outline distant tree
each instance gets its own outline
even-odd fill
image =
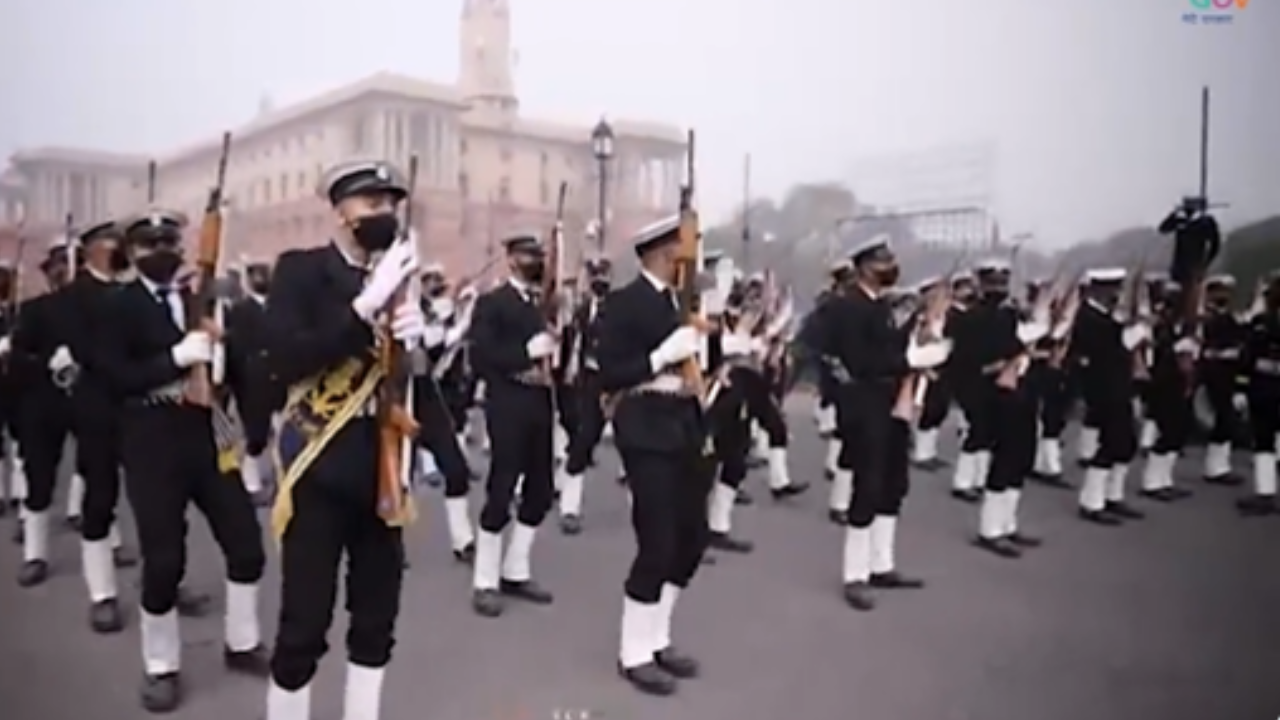
[[[1237,279],[1238,299],[1242,302],[1251,301],[1258,282],[1268,274],[1280,268],[1280,216],[1274,216],[1239,228],[1227,234],[1223,249],[1214,266],[1214,271],[1228,273]]]

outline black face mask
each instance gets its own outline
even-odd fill
[[[590,285],[590,288],[593,293],[598,296],[603,296],[609,292],[611,285],[609,281],[600,279],[602,280],[593,280]]]
[[[999,287],[993,287],[991,288],[985,288],[982,293],[982,298],[984,302],[991,304],[1000,304],[1009,298],[1009,292],[1007,288]]]
[[[882,287],[887,288],[896,285],[900,276],[900,270],[898,266],[894,265],[875,270],[874,273],[876,280]]]
[[[109,265],[112,272],[118,273],[128,269],[130,265],[129,259],[123,248],[118,247],[113,249],[109,258]]]
[[[270,285],[269,281],[265,279],[250,280],[249,287],[252,293],[259,295],[265,295],[269,292]]]
[[[168,249],[160,249],[136,260],[136,265],[139,273],[156,284],[167,285],[172,282],[183,262],[182,257],[176,251]]]
[[[353,222],[352,227],[353,236],[360,247],[367,251],[372,252],[385,250],[393,244],[399,232],[399,219],[394,213],[385,212],[366,216],[359,218]]]
[[[521,262],[517,267],[519,273],[524,281],[535,284],[542,282],[545,274],[545,263],[541,261],[532,261],[528,262]]]

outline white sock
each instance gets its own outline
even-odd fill
[[[852,470],[838,469],[831,483],[829,502],[829,509],[842,512],[848,511],[852,499],[853,485],[853,475]]]
[[[288,691],[271,682],[268,690],[266,720],[311,720],[311,685],[307,684],[295,691]]]
[[[897,518],[892,516],[882,515],[875,517],[870,528],[870,571],[874,574],[885,574],[893,572],[896,568],[896,540]]]
[[[1002,518],[1005,536],[1017,535],[1019,526],[1018,517],[1018,513],[1020,505],[1021,493],[1021,489],[1009,489],[1004,494],[1002,509]]]
[[[927,430],[916,428],[913,445],[913,459],[917,462],[928,462],[937,458],[937,449],[938,429],[929,429]]]
[[[261,492],[264,487],[262,476],[262,468],[260,456],[250,455],[246,455],[242,460],[240,465],[241,477],[245,490],[251,494],[255,494]]]
[[[674,609],[680,594],[680,588],[673,584],[667,583],[663,585],[656,615],[652,637],[652,648],[653,654],[671,647],[671,628]]]
[[[1276,453],[1255,453],[1253,457],[1254,469],[1254,491],[1257,496],[1264,497],[1274,497],[1277,493],[1277,470],[1276,466],[1277,458]]]
[[[82,512],[82,508],[85,491],[84,479],[78,472],[71,476],[67,495],[65,516],[69,518],[80,517]]]
[[[1077,457],[1082,460],[1090,460],[1097,453],[1099,442],[1099,429],[1085,426],[1081,428],[1078,436]]]
[[[977,485],[977,475],[980,463],[977,453],[961,452],[957,459],[952,478],[952,489],[958,491],[965,491],[974,489]]]
[[[444,501],[446,513],[446,520],[453,550],[461,550],[475,542],[475,536],[470,514],[468,497],[464,495],[456,498],[446,497]]]
[[[149,675],[160,675],[177,672],[180,668],[181,642],[177,612],[172,609],[163,615],[154,615],[143,610],[141,614],[140,630],[145,671]]]
[[[42,511],[27,511],[24,516],[23,522],[23,562],[48,561],[49,528],[50,520],[48,510]]]
[[[727,534],[731,531],[732,523],[732,513],[737,493],[736,489],[720,482],[716,482],[712,489],[708,504],[708,525],[710,530],[716,533]]]
[[[1212,443],[1207,446],[1204,457],[1204,474],[1206,478],[1215,479],[1231,475],[1231,445],[1227,443]]]
[[[988,540],[995,540],[1005,535],[1001,515],[1001,500],[1002,492],[988,491],[983,494],[979,509],[979,537]]]
[[[624,597],[621,625],[621,633],[619,655],[620,664],[625,668],[635,668],[653,661],[654,636],[656,632],[660,610],[659,603],[641,603],[628,597]]]
[[[559,507],[561,516],[581,516],[582,507],[584,484],[584,476],[580,474],[571,474],[562,471],[557,473],[560,487],[560,494]]]
[[[1112,467],[1107,481],[1106,492],[1106,501],[1112,503],[1122,503],[1125,499],[1125,493],[1128,470],[1128,464],[1118,464]]]
[[[478,590],[495,590],[499,587],[500,569],[502,563],[503,547],[503,539],[501,534],[489,532],[482,529],[477,534],[473,574],[473,589]]]
[[[81,540],[81,549],[82,571],[90,601],[94,604],[118,597],[113,551],[109,539],[92,541]]]
[[[233,652],[243,652],[252,650],[260,645],[261,641],[258,608],[258,587],[256,583],[240,583],[226,581],[226,603],[224,619],[224,635],[227,649]]]
[[[531,579],[531,552],[536,534],[536,528],[522,523],[516,522],[513,528],[510,540],[503,559],[501,578],[513,582],[523,582]]]
[[[870,563],[871,541],[869,528],[856,528],[849,526],[846,530],[843,554],[843,582],[847,584],[857,582],[868,582],[870,575]]]
[[[787,448],[783,447],[769,448],[767,452],[770,489],[777,490],[788,487],[791,483],[789,475]]]
[[[384,668],[371,668],[348,662],[345,687],[342,720],[380,720],[380,713]]]
[[[1110,473],[1110,468],[1087,467],[1081,486],[1078,501],[1081,508],[1090,511],[1099,511],[1105,508],[1106,498]]]

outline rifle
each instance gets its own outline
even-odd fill
[[[563,328],[561,309],[560,288],[564,273],[563,218],[568,188],[567,182],[561,182],[559,186],[555,219],[550,236],[550,247],[546,257],[544,271],[540,289],[540,308],[551,333],[558,341]],[[553,386],[553,373],[558,364],[558,351],[543,362],[543,369],[549,382]]]
[[[700,315],[700,289],[698,285],[698,276],[701,253],[701,236],[698,213],[694,206],[695,178],[695,131],[689,130],[687,137],[687,179],[680,192],[678,239],[675,282],[673,286],[677,296],[682,322],[702,329],[705,324]],[[682,364],[682,372],[685,382],[704,405],[709,401],[708,389],[704,380],[699,357],[690,357]]]
[[[380,518],[391,527],[402,526],[410,520],[410,511],[405,492],[405,474],[410,469],[412,445],[408,441],[418,433],[419,427],[408,408],[412,402],[412,369],[406,346],[394,339],[391,329],[394,309],[411,300],[416,302],[420,294],[419,279],[415,276],[407,279],[383,309],[384,321],[378,329],[379,343],[377,361],[384,372],[377,391],[378,461],[377,510]],[[412,231],[413,203],[419,159],[413,154],[409,160],[408,191],[404,214],[404,235],[397,242],[417,242]]]
[[[955,261],[946,275],[926,293],[915,327],[911,331],[911,340],[919,344],[940,341],[945,337],[945,324],[948,312],[952,304],[953,278],[959,271],[967,255],[967,249]],[[929,381],[929,374],[911,372],[902,381],[891,413],[893,417],[908,423],[913,422],[918,408],[923,404]]]
[[[186,326],[189,330],[200,329],[216,322],[218,313],[218,300],[215,286],[221,251],[223,220],[223,196],[232,137],[230,131],[223,134],[221,154],[218,161],[215,183],[210,190],[199,234],[192,291],[185,304]],[[216,405],[210,365],[200,364],[192,367],[184,389],[184,400],[194,405],[211,408]],[[154,182],[148,192],[154,193]]]

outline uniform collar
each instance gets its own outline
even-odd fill
[[[341,258],[347,265],[360,270],[368,270],[372,264],[368,262],[361,262],[356,258],[336,240],[331,243]]]
[[[158,284],[143,275],[139,275],[138,280],[149,293],[158,298],[164,298],[175,289],[173,286]]]
[[[669,288],[668,284],[647,270],[641,269],[641,274],[658,293],[665,293]]]

